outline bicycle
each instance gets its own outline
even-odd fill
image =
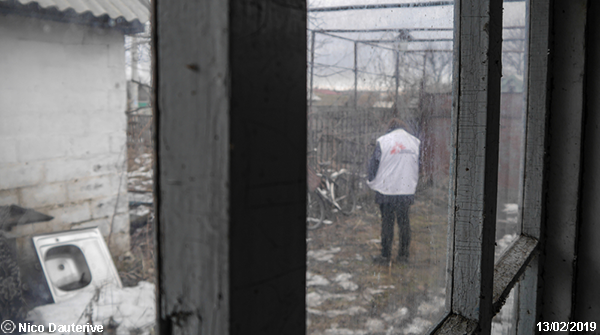
[[[308,166],[307,218],[307,229],[311,230],[316,229],[321,226],[324,221],[325,215],[325,206],[328,205],[334,212],[338,211],[345,215],[350,215],[356,208],[356,200],[354,194],[354,178],[352,174],[344,168],[338,171],[328,170],[329,174],[318,173]],[[326,166],[330,163],[322,163],[321,166]]]

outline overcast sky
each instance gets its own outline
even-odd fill
[[[391,28],[453,28],[454,6],[436,6],[434,7],[400,8],[375,10],[354,10],[331,12],[309,12],[308,29],[368,29]],[[340,90],[353,88],[354,84],[354,42],[317,33],[315,48],[314,87]],[[433,49],[452,50],[452,42],[414,42],[397,46],[390,44],[378,44],[384,47],[379,48],[366,44],[359,44],[358,51],[359,82],[359,89],[381,89],[394,84],[395,58],[393,49],[398,48],[413,50]],[[416,1],[370,0],[308,0],[309,8],[374,4],[407,3]],[[511,2],[504,5],[504,26],[524,25],[525,2]],[[334,34],[353,40],[393,40],[398,34],[389,33],[338,33]],[[414,31],[410,33],[414,39],[452,38],[452,31],[422,32]],[[150,82],[150,53],[144,50],[139,66],[141,81]],[[420,71],[413,61],[410,66],[408,64],[401,68],[401,76],[409,76],[410,72]],[[130,54],[127,52],[127,74],[130,78]],[[308,62],[310,62],[310,40],[308,50]]]
[[[331,12],[309,12],[308,29],[367,29],[390,28],[453,28],[454,6],[436,6],[434,7],[402,8],[374,10],[354,10]],[[314,87],[334,89],[351,89],[354,84],[354,75],[352,69],[354,65],[354,43],[317,33],[315,45]],[[358,68],[365,72],[360,74],[359,89],[381,89],[393,81],[395,58],[393,51],[359,43],[358,54]],[[364,0],[309,0],[309,8],[371,4],[380,3],[403,3],[416,1]],[[504,5],[504,26],[524,25],[525,2],[511,2]],[[399,46],[405,50],[414,50],[433,49],[452,50],[452,42],[413,42]],[[336,35],[355,40],[389,40],[395,37],[395,33],[336,33]],[[412,31],[411,36],[416,39],[452,38],[452,31],[434,32],[420,32]],[[379,44],[389,49],[395,49],[393,44]],[[403,69],[402,71],[411,71],[411,69]]]

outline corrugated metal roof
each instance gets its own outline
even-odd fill
[[[42,8],[47,9],[56,9],[61,12],[72,10],[79,14],[83,14],[87,12],[91,13],[93,16],[98,17],[105,15],[113,19],[124,18],[128,23],[137,20],[142,24],[150,20],[149,5],[145,5],[141,2],[146,0],[15,0],[22,5],[36,4]],[[6,0],[0,0],[1,2]]]

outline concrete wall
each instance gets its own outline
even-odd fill
[[[0,16],[0,205],[14,204],[34,209],[54,217],[53,221],[17,226],[10,233],[16,237],[70,229],[97,226],[108,236],[117,198],[118,204],[112,227],[111,248],[114,254],[129,249],[129,223],[127,209],[125,150],[126,136],[126,86],[123,36],[121,32],[14,16]]]

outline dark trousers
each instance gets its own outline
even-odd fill
[[[381,244],[382,246],[381,255],[386,258],[390,258],[394,233],[394,222],[396,219],[399,227],[399,251],[398,255],[401,257],[409,257],[409,248],[411,237],[411,233],[409,219],[409,209],[412,202],[412,196],[405,199],[401,198],[397,201],[380,203],[380,208],[382,216]]]

